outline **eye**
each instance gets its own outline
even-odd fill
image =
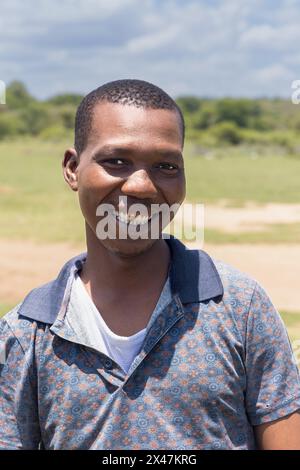
[[[178,170],[178,166],[177,165],[165,162],[163,162],[158,165],[158,168],[166,172],[170,173],[174,173]]]
[[[120,158],[109,158],[111,159],[104,160],[102,163],[112,168],[113,167],[121,167],[128,164],[127,163],[125,160],[124,160]]]

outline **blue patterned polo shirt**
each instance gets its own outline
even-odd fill
[[[300,393],[299,374],[282,320],[264,291],[255,281],[226,264],[213,260],[203,251],[189,250],[175,238],[167,240],[171,253],[170,279],[172,296],[170,302],[152,315],[142,348],[126,374],[119,365],[88,342],[78,329],[74,330],[67,321],[70,314],[70,293],[75,273],[80,270],[86,258],[86,252],[67,262],[56,279],[30,292],[27,297],[1,320],[0,333],[0,449],[7,449],[102,449],[108,450],[119,449],[255,449],[254,426],[276,420],[300,409]]]

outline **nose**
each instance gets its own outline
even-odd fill
[[[151,199],[157,196],[157,190],[151,179],[148,174],[144,169],[140,169],[131,174],[126,180],[122,186],[121,190],[122,190],[123,194],[139,198],[147,198]]]

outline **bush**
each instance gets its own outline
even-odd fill
[[[216,123],[216,116],[214,104],[213,102],[207,102],[203,104],[202,108],[198,110],[195,114],[191,116],[191,122],[190,122],[192,127],[198,130],[202,130],[207,129],[212,126]]]
[[[68,105],[72,105],[73,107],[77,107],[80,103],[84,96],[77,94],[65,93],[67,94],[63,94],[57,95],[53,97],[46,101],[47,103],[52,104],[58,106]]]
[[[179,106],[184,115],[187,114],[191,114],[195,112],[200,108],[201,104],[200,99],[192,96],[187,96],[185,97],[181,97],[176,100],[177,105]]]
[[[216,124],[212,129],[212,131],[216,138],[218,143],[222,144],[224,143],[233,145],[237,145],[241,143],[242,139],[242,134],[240,129],[232,122],[221,122],[223,123]]]
[[[68,106],[63,106],[58,108],[59,117],[63,125],[66,129],[74,129],[75,121],[75,114],[76,110],[74,107]]]
[[[226,98],[217,101],[215,110],[216,116],[216,122],[230,121],[234,123],[240,127],[248,127],[249,120],[255,118],[257,119],[261,114],[261,108],[259,104],[255,100],[243,99],[236,99]]]
[[[24,133],[25,131],[23,123],[18,116],[12,113],[4,112],[0,114],[0,139],[7,137],[13,136]]]
[[[73,133],[67,130],[62,126],[58,125],[54,125],[44,129],[40,132],[39,136],[42,140],[46,140],[54,142],[57,142],[69,137],[71,138]]]
[[[43,129],[50,126],[55,123],[51,115],[50,111],[44,104],[40,103],[32,103],[25,107],[20,113],[22,119],[23,119],[26,130],[28,134],[36,135],[40,133]]]
[[[25,86],[22,82],[16,81],[12,81],[8,86],[6,90],[6,101],[8,109],[23,109],[31,103],[36,100],[30,95]]]

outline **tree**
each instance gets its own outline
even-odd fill
[[[236,99],[226,98],[217,101],[215,109],[216,111],[216,122],[230,121],[234,123],[240,127],[248,127],[249,120],[254,117],[256,118],[261,115],[261,109],[258,103],[255,101],[247,99]]]
[[[21,111],[20,115],[24,123],[27,133],[34,135],[38,134],[44,129],[54,124],[52,117],[49,111],[46,106],[42,103],[36,102],[38,103],[32,103]]]
[[[192,127],[198,130],[203,130],[207,129],[216,123],[216,115],[215,106],[213,101],[206,101],[198,111],[191,116],[191,123]]]
[[[19,81],[12,81],[8,86],[6,90],[6,101],[8,109],[19,109],[24,108],[31,103],[36,100],[32,97],[23,83]]]
[[[184,114],[190,114],[195,112],[200,108],[201,104],[201,100],[198,98],[191,96],[184,96],[177,99],[176,102]]]
[[[59,106],[66,105],[78,106],[83,98],[83,96],[79,94],[76,94],[67,93],[63,94],[57,95],[47,100],[48,103]]]
[[[8,112],[4,113],[0,113],[0,139],[13,136],[24,133],[25,131],[23,124],[23,123],[17,115],[13,113],[9,113]]]
[[[237,127],[235,123],[231,122],[222,122],[213,127],[213,132],[217,139],[218,143],[227,143],[233,145],[238,145],[242,140],[241,132],[239,128]]]

